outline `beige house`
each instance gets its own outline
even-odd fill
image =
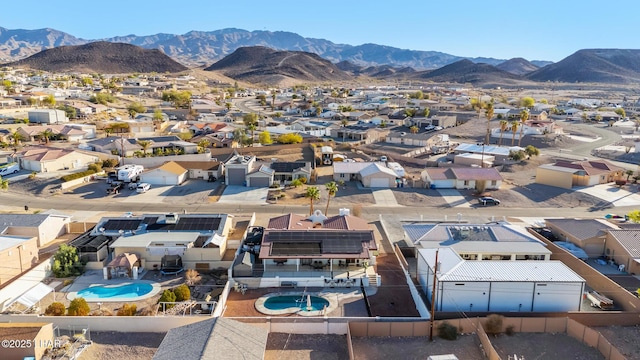
[[[426,187],[437,189],[471,189],[498,190],[502,183],[503,179],[499,172],[494,168],[476,168],[470,167],[468,168],[427,168],[421,173],[421,177]]]
[[[614,165],[607,161],[603,160],[594,160],[578,161],[572,162],[559,160],[554,164],[548,164],[540,165],[536,171],[536,183],[569,189],[575,186],[589,186],[608,183],[612,182],[623,177],[625,170],[624,168]]]
[[[30,147],[22,151],[13,154],[8,157],[9,162],[18,162],[22,169],[38,172],[46,172],[73,169],[81,169],[100,160],[98,156],[92,155],[74,150],[66,149],[60,149],[48,147]]]
[[[604,220],[596,219],[545,219],[546,227],[560,240],[570,242],[584,250],[590,258],[596,258],[606,254],[606,246],[605,242],[608,231],[618,229],[616,226]]]
[[[8,236],[0,235],[0,265],[0,286],[1,286],[24,272],[28,270],[38,262],[38,246],[36,237],[28,237]]]
[[[605,236],[605,248],[604,255],[608,259],[619,265],[620,269],[634,275],[640,274],[640,230],[636,229],[630,230],[625,229],[623,230],[608,230]]]
[[[34,237],[37,239],[37,247],[42,247],[58,237],[67,233],[71,217],[65,215],[40,213],[41,214],[0,214],[0,234],[5,236]]]

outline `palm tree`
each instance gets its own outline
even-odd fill
[[[151,145],[151,141],[145,140],[140,140],[136,142],[141,148],[142,146],[144,156],[146,157],[147,151],[147,150],[150,146]]]
[[[17,131],[12,132],[10,136],[10,137],[12,140],[14,147],[15,148],[17,148],[19,146],[20,142],[24,140],[24,138],[21,133],[16,130]]]
[[[232,103],[228,102],[227,103],[226,101],[225,106],[228,112],[229,110],[230,112],[231,106],[232,108]]]
[[[113,128],[109,127],[107,128],[104,129],[104,130],[106,137],[110,137],[108,136],[113,133]]]
[[[518,145],[520,148],[523,135],[523,131],[525,122],[528,120],[529,116],[529,112],[526,110],[522,110],[520,113],[520,118],[522,125],[521,123],[520,129],[520,133]]]
[[[410,132],[413,134],[415,134],[419,132],[419,127],[418,127],[414,125],[410,127]]]
[[[305,196],[306,197],[310,199],[310,214],[308,215],[312,215],[314,211],[314,209],[313,205],[315,200],[319,200],[320,198],[320,192],[317,186],[311,186],[306,189]]]
[[[275,105],[276,93],[274,92],[273,91],[272,95],[271,110],[274,111],[275,107]]]
[[[515,135],[520,125],[521,124],[517,121],[515,120],[510,123],[511,127],[512,135],[512,141],[511,146],[514,146],[515,142]]]
[[[199,141],[197,145],[204,151],[210,144],[209,140],[207,139],[203,139]]]
[[[51,137],[54,135],[51,129],[46,129],[39,134],[42,139],[44,139],[45,143],[48,144]]]
[[[509,124],[508,121],[503,119],[504,120],[500,120],[500,129],[501,133],[500,134],[499,145],[501,146],[502,144],[503,134],[506,129],[507,129]]]
[[[333,181],[326,184],[325,183],[325,187],[328,193],[327,203],[325,213],[325,215],[327,215],[329,207],[331,197],[336,195],[338,191],[338,187],[335,181]]]
[[[346,131],[344,129],[348,124],[349,123],[348,120],[344,119],[341,122],[341,124],[343,128],[343,137],[342,142],[344,143],[346,135]]]
[[[491,132],[490,123],[494,113],[493,103],[489,102],[486,106],[485,113],[487,120],[487,131],[485,140],[485,144],[490,144],[490,140],[491,135],[490,134]]]
[[[256,129],[256,124],[254,123],[250,123],[247,127],[247,129],[251,131],[251,146],[253,146],[254,138],[254,133]]]

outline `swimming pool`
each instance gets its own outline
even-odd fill
[[[303,316],[320,316],[325,315],[336,309],[337,305],[335,302],[317,293],[313,295],[309,294],[293,293],[268,294],[256,300],[255,306],[258,311],[267,315],[274,315],[295,314]]]
[[[81,297],[88,301],[107,301],[122,300],[120,301],[136,300],[152,293],[154,289],[153,285],[149,283],[128,283],[120,285],[104,285],[92,286],[81,290],[76,293],[76,297]]]

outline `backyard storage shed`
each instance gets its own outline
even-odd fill
[[[585,286],[585,280],[560,261],[471,261],[464,261],[452,248],[440,248],[438,254],[438,265],[436,279],[435,311],[476,312],[556,312],[579,311]],[[430,299],[432,295],[436,252],[439,249],[420,249],[418,254],[417,275],[422,290]]]

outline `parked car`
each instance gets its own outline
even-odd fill
[[[150,184],[148,183],[141,183],[137,185],[136,190],[137,193],[144,193],[150,189]]]
[[[439,131],[445,129],[441,126],[435,126],[434,129],[435,131]]]
[[[114,182],[107,190],[107,194],[118,194],[124,187],[124,183],[122,182]]]
[[[428,131],[432,131],[436,130],[436,127],[433,125],[427,125],[426,127],[425,125],[425,130]]]
[[[482,197],[478,199],[480,205],[484,206],[491,205],[499,205],[501,201],[492,197]]]

